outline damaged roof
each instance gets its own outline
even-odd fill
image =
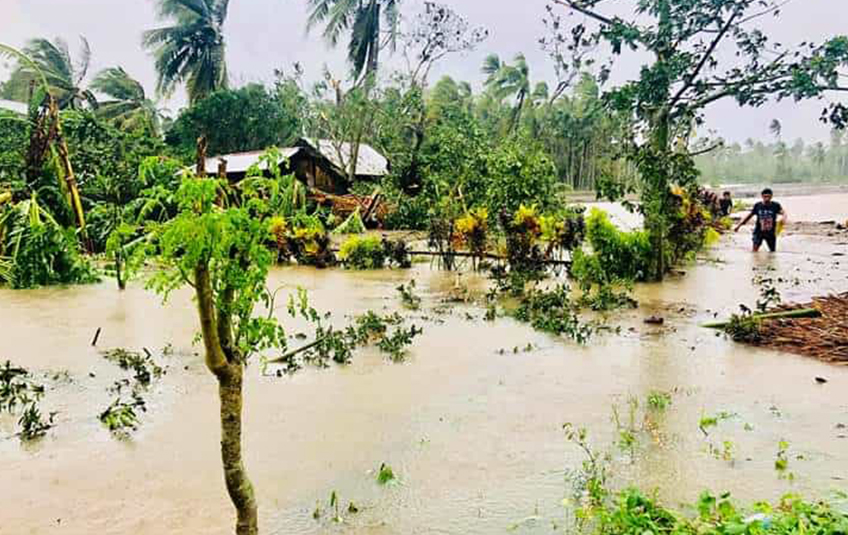
[[[223,159],[227,164],[227,173],[245,173],[252,166],[259,163],[261,158],[267,151],[261,150],[224,155],[207,158],[206,163],[206,172],[213,173],[217,170],[219,161]],[[278,165],[286,161],[303,149],[296,147],[279,149],[279,158]],[[262,169],[266,168],[267,164],[262,162]]]
[[[338,143],[324,139],[312,139],[304,138],[297,142],[297,146],[279,149],[280,157],[278,164],[282,164],[302,151],[310,149],[325,158],[335,169],[340,175],[346,175],[346,170],[350,161],[352,149],[352,143]],[[206,171],[213,174],[217,170],[219,161],[223,159],[227,162],[227,173],[245,173],[249,168],[258,163],[266,151],[261,150],[210,157],[206,161]],[[385,157],[368,144],[361,143],[357,163],[356,175],[378,177],[388,174],[389,164]]]
[[[346,171],[351,160],[352,144],[345,142],[334,142],[330,140],[303,138],[299,144],[306,144],[318,152],[333,164],[342,175]],[[355,175],[364,176],[383,176],[389,173],[389,161],[381,154],[368,144],[360,143]]]

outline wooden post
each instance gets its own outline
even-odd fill
[[[198,178],[202,178],[206,177],[206,164],[207,142],[206,135],[202,135],[197,139],[196,160],[196,174]]]
[[[227,161],[223,158],[219,158],[218,163],[217,175],[219,179],[223,180],[227,180]]]

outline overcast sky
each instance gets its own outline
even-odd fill
[[[31,37],[62,37],[70,42],[73,53],[79,34],[89,39],[93,54],[92,71],[120,64],[152,93],[155,81],[152,60],[140,46],[141,32],[162,24],[155,19],[154,0],[0,0],[0,42],[20,48]],[[289,69],[296,60],[305,67],[308,80],[318,78],[325,63],[338,74],[345,72],[343,47],[333,51],[322,42],[318,29],[311,36],[305,33],[306,0],[231,0],[229,17],[225,29],[229,67],[232,80],[237,85],[252,81],[270,81],[274,68]],[[544,33],[545,0],[439,0],[450,5],[474,24],[486,27],[490,32],[490,39],[475,52],[445,61],[433,75],[447,74],[479,83],[482,58],[491,51],[497,53],[504,59],[524,51],[530,63],[533,80],[552,80],[553,74],[548,57],[539,49],[538,40]],[[726,138],[741,141],[748,137],[763,139],[770,137],[767,125],[775,118],[781,119],[785,138],[827,139],[828,129],[818,121],[823,102],[769,105],[757,110],[740,109],[731,103],[719,103],[708,113],[708,127]],[[789,44],[807,40],[820,41],[830,35],[848,32],[848,0],[794,0],[786,6],[780,19],[763,21],[763,27],[777,39]],[[167,106],[175,113],[186,101],[181,91]],[[404,0],[412,11],[423,0]],[[0,77],[5,78],[9,69],[0,65]]]

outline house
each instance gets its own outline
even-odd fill
[[[296,177],[308,186],[331,194],[340,195],[348,193],[351,185],[348,178],[348,171],[352,157],[352,144],[325,140],[302,138],[294,146],[280,149],[280,159],[278,163],[284,173],[294,173]],[[224,169],[230,182],[236,182],[244,178],[251,167],[259,163],[265,151],[254,151],[206,158],[206,173],[215,174]],[[369,145],[362,143],[359,147],[355,176],[356,180],[377,182],[389,172],[389,163],[385,157]]]
[[[16,115],[22,115],[24,116],[28,114],[28,107],[26,103],[8,100],[0,99],[0,113],[4,112],[10,112]]]

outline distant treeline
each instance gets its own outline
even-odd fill
[[[808,144],[800,138],[790,144],[779,138],[770,144],[748,139],[743,144],[737,143],[727,144],[696,158],[704,182],[711,184],[747,183],[836,182],[848,180],[848,134],[834,130],[828,143],[818,142]]]

